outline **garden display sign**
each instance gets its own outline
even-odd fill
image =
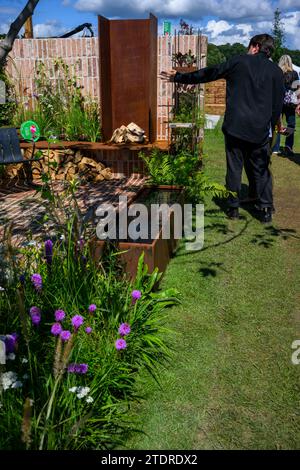
[[[28,141],[32,141],[37,142],[40,137],[40,129],[38,125],[33,121],[27,121],[23,123],[22,124],[20,130],[21,134],[24,139]]]

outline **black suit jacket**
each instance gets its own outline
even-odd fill
[[[223,131],[230,135],[249,142],[260,144],[265,143],[269,137],[270,127],[274,128],[278,121],[282,111],[285,90],[283,73],[279,66],[274,63],[263,53],[253,55],[247,54],[236,56],[221,64],[201,69],[191,73],[176,73],[174,81],[178,83],[189,84],[205,83],[221,79],[226,79],[227,85],[226,110],[223,127]]]

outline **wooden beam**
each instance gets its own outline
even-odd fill
[[[34,38],[33,28],[33,24],[32,17],[31,15],[26,21],[24,25],[25,29],[25,36],[24,34],[25,39],[30,39]]]

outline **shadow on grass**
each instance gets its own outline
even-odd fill
[[[220,263],[213,262],[209,263],[200,263],[203,264],[203,267],[199,269],[199,273],[201,273],[203,277],[211,277],[215,278],[217,275],[219,271],[228,272],[228,271],[223,268],[224,264],[225,263]]]
[[[294,155],[292,156],[280,155],[279,153],[277,156],[278,158],[282,158],[290,161],[295,164],[300,165],[300,153],[294,153]]]
[[[294,239],[300,239],[300,236],[297,235],[297,231],[293,229],[278,229],[273,226],[265,227],[265,233],[256,235],[251,241],[251,243],[256,245],[266,247],[264,248],[269,248],[273,247],[275,242],[280,238],[283,240]]]

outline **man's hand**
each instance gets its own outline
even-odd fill
[[[296,109],[296,113],[300,116],[300,104],[299,104]]]
[[[162,71],[159,76],[159,78],[165,81],[170,82],[174,82],[174,78],[176,74],[176,71],[174,70],[170,70],[172,71]]]

